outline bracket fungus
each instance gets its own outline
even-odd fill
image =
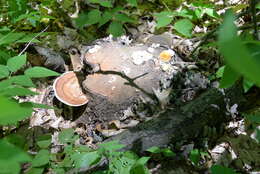
[[[53,85],[54,91],[56,98],[60,100],[62,102],[70,106],[81,106],[87,103],[88,102],[88,98],[82,91],[75,73],[72,71],[70,71],[63,74],[55,80]]]

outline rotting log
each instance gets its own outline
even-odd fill
[[[195,139],[202,131],[203,127],[206,125],[210,127],[215,126],[224,122],[228,121],[231,117],[230,115],[227,115],[227,104],[230,108],[233,104],[238,104],[238,106],[243,106],[246,101],[242,94],[242,89],[239,87],[233,87],[233,88],[226,90],[224,95],[220,89],[211,89],[202,94],[194,100],[190,102],[178,109],[174,110],[167,110],[158,117],[146,122],[139,124],[135,127],[129,129],[118,135],[110,138],[106,141],[116,140],[120,143],[126,146],[123,150],[132,150],[136,152],[142,152],[149,148],[153,146],[164,147],[171,143],[175,143],[180,141],[189,140]]]

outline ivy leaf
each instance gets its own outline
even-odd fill
[[[51,143],[51,134],[45,134],[47,135],[43,135],[37,138],[37,144],[41,149],[46,148],[48,148]]]
[[[174,29],[181,34],[187,37],[191,37],[192,33],[193,24],[190,20],[186,19],[184,19],[177,21],[174,25]]]
[[[0,65],[0,79],[3,78],[10,76],[9,75],[9,71],[8,67],[4,65]]]
[[[122,23],[116,21],[112,21],[109,26],[108,31],[108,32],[114,36],[115,37],[116,37],[120,36],[124,34],[124,29]]]
[[[260,124],[260,113],[256,113],[258,114],[247,114],[243,115],[246,119],[248,121],[252,123],[259,124]]]
[[[166,26],[172,22],[173,18],[173,13],[168,11],[164,11],[156,14],[153,15],[156,17],[157,23],[156,27],[159,28]]]
[[[225,16],[223,25],[222,26],[219,33],[218,43],[220,52],[222,53],[228,65],[235,71],[241,74],[251,81],[260,86],[260,80],[259,76],[260,72],[260,68],[259,70],[260,65],[259,61],[255,60],[241,40],[237,35],[237,30],[235,24],[233,23],[235,18],[231,11],[228,11]]]
[[[211,173],[214,174],[236,174],[236,173],[233,169],[229,168],[219,165],[213,165],[211,168]]]
[[[0,117],[0,125],[3,125],[14,124],[19,121],[26,118],[27,117],[31,116],[33,110],[31,105],[27,103],[19,103],[16,101],[0,95],[1,112]]]
[[[239,79],[240,75],[240,74],[235,71],[228,65],[226,65],[224,69],[224,72],[222,78],[220,82],[220,86],[218,87],[222,88],[226,88],[230,87]]]
[[[0,140],[0,161],[1,173],[16,174],[20,173],[20,163],[22,163],[29,162],[31,159],[29,155],[17,147],[5,140]]]
[[[28,76],[24,75],[16,75],[18,76],[13,76],[9,79],[12,83],[13,84],[19,85],[27,87],[35,87],[34,83],[32,81]]]
[[[50,154],[48,150],[43,149],[41,150],[40,150],[33,160],[32,163],[32,167],[40,167],[45,165],[49,163],[49,158]]]
[[[44,77],[55,76],[59,76],[60,74],[56,72],[43,67],[38,67],[36,66],[28,69],[24,72],[26,76],[30,77],[31,78],[39,78]]]
[[[8,59],[7,64],[8,67],[11,72],[15,72],[21,68],[26,64],[26,54],[24,54],[24,55],[12,57],[13,58]]]

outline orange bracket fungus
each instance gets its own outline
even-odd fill
[[[55,96],[62,102],[70,106],[81,106],[87,103],[88,102],[88,98],[82,91],[75,73],[72,71],[70,71],[63,74],[55,80],[53,85]]]

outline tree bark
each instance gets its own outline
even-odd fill
[[[186,140],[194,139],[201,133],[204,126],[215,126],[228,120],[232,117],[227,114],[227,107],[229,107],[236,103],[240,106],[245,103],[245,99],[242,95],[242,89],[239,87],[234,87],[229,89],[224,92],[219,89],[211,89],[206,92],[202,94],[194,100],[188,103],[179,109],[177,110],[168,110],[163,113],[158,117],[146,122],[140,124],[118,135],[107,140],[107,141],[116,140],[120,143],[127,146],[123,150],[132,150],[136,152],[142,152],[149,148],[153,146],[164,147],[170,143],[173,143]]]

